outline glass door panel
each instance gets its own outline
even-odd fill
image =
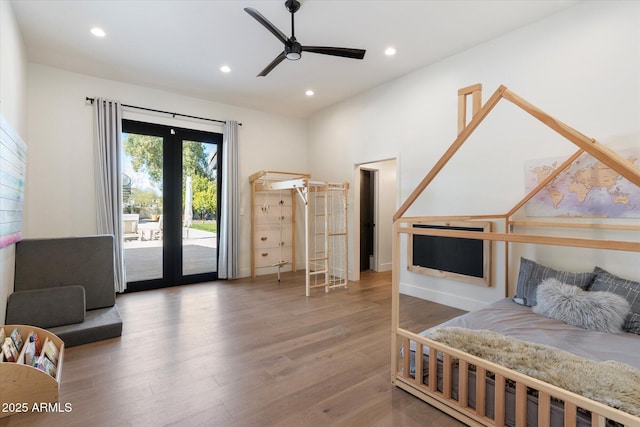
[[[122,132],[123,152],[122,160],[123,196],[123,206],[124,256],[127,282],[134,282],[158,279],[163,277],[163,137]]]
[[[123,217],[126,279],[128,291],[142,290],[217,279],[217,226],[219,181],[218,172],[220,165],[218,150],[222,143],[222,134],[128,120],[123,120],[122,160],[123,182]]]
[[[183,140],[182,145],[182,256],[182,276],[217,272],[217,222],[216,218],[217,208],[217,144],[204,142]]]

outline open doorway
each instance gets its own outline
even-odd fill
[[[374,234],[375,224],[375,180],[377,171],[368,169],[360,168],[360,245],[360,271],[375,270],[375,265],[374,261],[375,257],[374,242],[375,238]]]
[[[392,270],[392,232],[393,216],[397,207],[397,182],[396,178],[397,160],[396,158],[359,164],[355,165],[354,186],[354,260],[352,280],[359,280],[360,272],[370,270],[381,272]]]

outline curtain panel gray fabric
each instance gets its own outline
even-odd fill
[[[122,110],[121,103],[100,98],[95,98],[94,103],[94,125],[96,181],[97,219],[97,229],[99,234],[109,234],[114,236],[115,260],[115,292],[123,292],[126,288],[126,281],[124,263],[123,232],[122,223],[122,181],[121,158]]]
[[[238,143],[238,123],[234,121],[227,121],[224,128],[222,150],[222,185],[220,203],[220,240],[218,277],[224,279],[231,279],[239,277],[239,213],[240,195]]]

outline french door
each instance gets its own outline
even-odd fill
[[[123,120],[122,152],[124,256],[128,290],[134,291],[217,279],[218,239],[217,226],[219,222],[218,196],[221,183],[218,178],[221,165],[220,152],[222,138],[221,134],[128,120]]]

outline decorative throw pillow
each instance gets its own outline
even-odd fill
[[[587,329],[611,333],[621,333],[626,318],[631,314],[629,302],[624,298],[611,292],[598,291],[594,292],[585,291],[576,286],[566,284],[552,278],[543,281],[537,288],[537,305],[532,308],[532,312],[548,317],[559,320],[571,325]]]
[[[640,335],[640,282],[625,279],[612,274],[605,270],[599,267],[594,268],[595,278],[589,290],[592,291],[603,291],[615,293],[626,299],[631,307],[632,312],[636,316],[630,316],[623,327],[624,331],[635,333]]]
[[[623,328],[624,331],[640,335],[640,314],[636,313],[632,313],[627,319]]]
[[[577,273],[560,271],[537,263],[525,258],[521,258],[520,262],[520,266],[515,295],[513,297],[513,301],[519,304],[531,307],[536,305],[536,291],[539,284],[544,280],[548,278],[554,278],[566,284],[576,286],[584,290],[588,289],[596,274],[591,272]]]

